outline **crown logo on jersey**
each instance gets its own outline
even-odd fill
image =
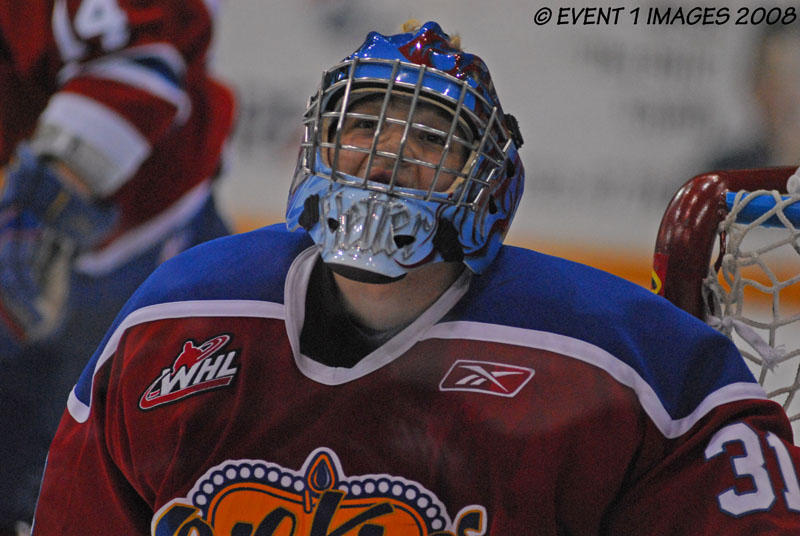
[[[145,411],[198,393],[230,385],[238,370],[233,364],[237,351],[221,351],[231,339],[230,335],[222,334],[208,340],[198,346],[191,340],[185,341],[180,352],[171,366],[162,370],[161,374],[145,391],[140,398],[139,407]]]
[[[300,471],[289,470],[272,463],[256,460],[228,461],[209,470],[195,485],[186,499],[176,499],[162,507],[153,518],[152,531],[153,536],[176,536],[186,534],[205,536],[238,535],[311,536],[453,536],[466,534],[481,536],[486,534],[486,516],[484,507],[472,506],[462,509],[452,522],[440,500],[416,482],[384,474],[347,477],[343,472],[336,454],[329,449],[319,448],[309,455]]]

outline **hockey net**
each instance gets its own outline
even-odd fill
[[[796,441],[800,438],[800,187],[796,187],[800,179],[794,168],[785,167],[707,173],[691,179],[676,193],[665,212],[657,238],[653,266],[653,290],[719,330],[732,339],[770,398],[782,404],[793,425]]]

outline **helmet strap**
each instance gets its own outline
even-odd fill
[[[327,267],[333,272],[345,278],[363,283],[376,284],[386,284],[398,281],[405,277],[406,273],[396,277],[392,277],[358,268],[350,266],[332,263],[326,263]]]

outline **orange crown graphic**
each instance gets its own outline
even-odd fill
[[[174,500],[162,507],[152,521],[152,536],[174,536],[190,533],[194,529],[199,536],[267,535],[282,536],[451,536],[458,534],[485,535],[486,515],[483,506],[464,507],[452,522],[444,506],[436,496],[415,482],[387,475],[368,475],[346,478],[334,451],[320,447],[309,455],[301,470],[296,472],[268,462],[253,460],[228,461],[207,472],[189,493],[190,500]]]

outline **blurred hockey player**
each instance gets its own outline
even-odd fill
[[[705,169],[737,169],[800,164],[800,31],[795,24],[762,25],[758,30],[753,53],[749,65],[749,85],[758,123],[756,127],[747,131],[747,136],[740,144],[720,150],[713,155]]]
[[[10,534],[17,521],[31,522],[47,450],[69,393],[89,357],[125,300],[160,262],[191,245],[229,233],[213,202],[212,183],[218,173],[223,145],[232,128],[234,101],[231,91],[207,72],[207,55],[213,27],[213,0],[43,0],[11,0],[0,3],[0,164],[3,168],[0,191],[0,367],[0,534]]]
[[[721,534],[792,533],[800,530],[800,494],[795,467],[800,457],[781,406],[767,400],[729,339],[645,289],[580,264],[501,244],[522,196],[524,171],[518,151],[523,141],[515,119],[503,111],[484,61],[464,51],[433,21],[392,36],[371,32],[361,47],[325,73],[304,117],[305,134],[288,202],[286,224],[206,243],[163,264],[127,303],[76,386],[51,449],[33,535],[150,534],[159,536],[243,534],[440,536]]]

